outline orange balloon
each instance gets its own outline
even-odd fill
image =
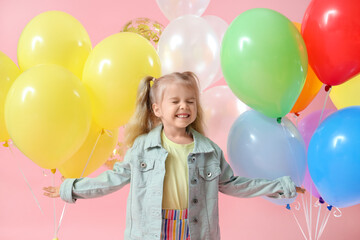
[[[290,113],[298,113],[306,108],[311,102],[317,94],[321,88],[323,83],[320,81],[314,72],[310,65],[308,65],[308,70],[307,75],[304,86],[295,104],[291,110]],[[301,33],[301,24],[299,23],[293,22],[297,28]]]

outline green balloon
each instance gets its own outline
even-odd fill
[[[221,66],[224,77],[228,85],[237,97],[246,104],[252,108],[272,118],[283,117],[291,110],[301,92],[305,82],[308,64],[306,47],[301,35],[292,22],[280,13],[269,9],[259,8],[255,8],[244,12],[237,17],[229,26],[222,40],[221,53]]]

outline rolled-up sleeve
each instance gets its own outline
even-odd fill
[[[259,179],[259,178],[252,179],[244,177],[234,176],[233,171],[230,166],[226,161],[222,153],[221,154],[220,165],[221,169],[221,173],[219,183],[219,191],[225,194],[234,196],[239,197],[247,198],[261,196],[267,196],[273,198],[292,198],[297,196],[296,187],[294,182],[287,176],[281,177],[274,180]]]
[[[89,177],[74,179],[67,179],[61,184],[60,191],[60,198],[69,203],[75,203],[76,199],[94,198],[103,196],[109,194],[118,190],[130,182],[131,177],[130,156],[129,150],[125,156],[124,161],[115,163],[113,170],[109,170],[102,173],[98,176],[94,178],[87,178]]]

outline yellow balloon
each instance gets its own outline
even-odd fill
[[[4,110],[5,100],[8,92],[11,86],[20,73],[19,69],[16,65],[10,58],[0,51],[0,142],[7,141],[10,137],[8,133],[5,125]]]
[[[330,97],[337,109],[340,109],[351,106],[360,105],[360,94],[359,96],[360,88],[360,75],[358,75],[353,78],[340,85],[334,86],[333,85],[330,93]]]
[[[5,102],[5,122],[11,138],[17,147],[28,157],[42,168],[51,169],[56,168],[75,153],[80,147],[84,141],[89,131],[91,120],[91,113],[90,100],[85,88],[82,83],[76,76],[66,69],[60,66],[43,64],[33,67],[20,75],[13,84],[10,89]]]
[[[90,54],[85,65],[83,75],[83,81],[90,95],[93,111],[93,117],[98,125],[106,129],[112,129],[124,125],[129,119],[135,108],[135,103],[138,84],[142,78],[149,75],[155,77],[159,77],[161,73],[160,60],[156,51],[149,41],[136,33],[126,32],[122,32],[113,35],[105,39],[96,46]]]
[[[89,133],[85,141],[79,150],[69,159],[64,162],[58,169],[65,178],[76,178],[85,177],[92,173],[105,163],[111,154],[115,147],[118,139],[119,129],[107,130],[103,130],[94,122],[92,122]],[[91,154],[91,158],[89,158]]]
[[[25,27],[19,39],[17,53],[19,66],[22,71],[24,71],[38,64],[56,64],[65,67],[81,79],[84,65],[92,47],[88,33],[79,21],[72,16],[64,12],[58,11],[49,11],[40,14],[33,18]]]

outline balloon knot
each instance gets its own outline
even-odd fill
[[[287,204],[286,207],[286,209],[291,210],[290,204]]]
[[[327,207],[329,211],[331,211],[333,206],[331,205],[330,205]]]
[[[280,125],[282,118],[283,117],[278,117],[277,120],[277,121]]]
[[[300,116],[300,114],[296,112],[293,114],[298,117]]]
[[[9,147],[9,145],[8,141],[5,141],[3,144],[4,147]]]
[[[320,204],[324,204],[325,202],[322,197],[319,197],[319,202]]]
[[[333,86],[329,85],[326,85],[325,87],[325,91],[328,92],[331,88]]]
[[[51,171],[54,175],[56,172],[56,167],[55,169],[51,169]]]

